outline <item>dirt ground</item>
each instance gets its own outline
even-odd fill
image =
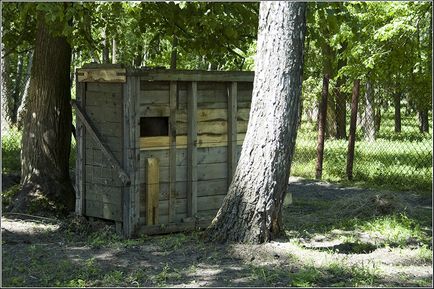
[[[71,219],[67,222],[16,215],[3,215],[1,219],[2,237],[2,286],[61,286],[82,287],[117,286],[140,287],[159,286],[182,287],[236,287],[273,286],[286,287],[290,286],[321,287],[331,286],[348,287],[356,286],[369,287],[397,286],[401,287],[432,286],[432,226],[421,226],[420,230],[431,239],[422,243],[419,239],[408,238],[400,245],[382,242],[384,236],[375,236],[370,232],[338,225],[339,221],[336,217],[336,203],[371,195],[372,191],[355,188],[345,188],[325,183],[292,178],[289,189],[293,195],[293,203],[285,207],[284,218],[287,236],[269,243],[258,245],[206,243],[201,238],[201,232],[184,233],[158,236],[146,236],[133,240],[122,240],[114,234],[112,227],[99,222],[91,224],[80,218]],[[432,197],[405,192],[401,194],[406,206],[419,213],[420,218],[431,218],[432,208]],[[342,203],[347,206],[351,201]]]

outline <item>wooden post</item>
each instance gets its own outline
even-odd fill
[[[348,145],[347,164],[346,172],[347,174],[348,180],[352,180],[353,176],[353,166],[354,156],[355,142],[355,138],[357,119],[358,100],[359,96],[360,84],[360,80],[355,80],[354,83],[352,93],[351,116],[350,124],[349,139]]]
[[[158,210],[159,204],[159,159],[155,158],[148,158],[146,161],[146,177],[145,175],[146,183],[146,225],[154,225],[158,224],[158,220],[159,214]]]
[[[85,178],[86,174],[85,170],[86,156],[85,144],[86,138],[86,130],[80,118],[76,118],[76,140],[77,145],[76,168],[76,215],[85,215]],[[77,75],[76,77],[76,100],[79,105],[86,102],[85,101],[86,83],[82,83],[77,81]]]
[[[140,78],[137,76],[135,76],[136,81],[132,100],[133,100],[134,104],[134,112],[131,116],[131,128],[133,132],[130,143],[133,145],[132,150],[132,156],[134,159],[134,180],[135,180],[133,189],[134,191],[134,224],[136,227],[139,223],[140,217],[140,201],[141,197],[140,192],[140,133],[140,119],[141,118],[137,117],[140,100],[139,98],[140,88]]]
[[[169,129],[169,191],[169,207],[168,205],[169,213],[168,211],[169,219],[169,223],[174,221],[176,213],[176,119],[177,81],[170,81],[170,106]]]
[[[187,193],[187,207],[188,217],[195,217],[197,210],[197,82],[192,81],[188,88],[188,103],[187,118],[188,122],[187,151],[188,162],[187,163],[188,174]]]
[[[317,151],[316,174],[316,179],[321,179],[322,174],[324,151],[325,128],[326,124],[327,110],[328,86],[329,88],[329,76],[326,74],[323,78],[323,84],[321,96],[321,100],[319,108],[318,127]]]
[[[234,173],[236,168],[237,160],[237,82],[232,82],[228,88],[228,117],[227,121],[228,123],[228,150],[227,154],[228,160],[228,188],[230,184]]]
[[[123,154],[122,159],[122,165],[128,176],[129,174],[130,184],[128,185],[124,184],[122,188],[122,229],[125,237],[131,237],[134,229],[133,216],[134,211],[133,208],[134,196],[132,195],[134,191],[134,173],[135,161],[131,155],[131,151],[133,144],[131,141],[132,135],[134,131],[134,127],[132,127],[131,116],[134,115],[135,110],[133,100],[133,91],[135,87],[135,77],[129,77],[127,82],[123,86],[122,96],[123,100],[123,108],[122,115],[123,119],[122,134],[123,138],[122,147]]]

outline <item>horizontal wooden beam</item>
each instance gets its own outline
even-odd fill
[[[200,219],[197,221],[193,221],[181,223],[154,225],[147,226],[143,225],[137,230],[137,234],[142,235],[142,234],[146,235],[165,234],[179,232],[183,232],[204,229],[210,225],[212,220],[211,218],[207,219]]]
[[[77,78],[79,82],[105,82],[126,83],[126,69],[122,68],[83,68],[81,69],[77,69]]]
[[[197,70],[193,71],[189,70],[179,70],[173,71],[162,69],[134,69],[132,70],[128,70],[128,75],[140,76],[140,80],[161,81],[200,81],[225,82],[229,81],[246,82],[253,82],[254,78],[254,72],[250,71],[201,71]]]
[[[169,136],[159,136],[155,137],[140,137],[140,150],[156,150],[169,149]],[[197,147],[200,148],[212,147],[227,146],[227,137],[226,133],[221,135],[197,135]],[[187,148],[187,135],[176,136],[176,148]],[[245,134],[241,133],[237,135],[237,145],[242,145],[244,140]]]
[[[121,180],[123,184],[129,186],[131,183],[130,179],[127,173],[123,170],[121,166],[109,148],[105,146],[102,142],[98,132],[97,132],[96,128],[94,128],[86,114],[76,102],[73,99],[71,102],[73,107],[76,109],[76,114],[80,119],[85,126],[87,130],[86,132],[90,134],[93,138],[96,143],[103,153],[108,159],[112,167],[118,171],[118,175]]]

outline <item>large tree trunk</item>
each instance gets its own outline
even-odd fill
[[[106,64],[109,63],[110,63],[109,56],[109,47],[107,34],[106,29],[105,27],[102,32],[102,36],[103,40],[102,45],[103,43],[102,58],[102,63]]]
[[[261,243],[270,240],[281,232],[282,206],[288,183],[289,171],[295,144],[299,112],[302,83],[303,55],[303,46],[305,30],[305,15],[306,3],[279,1],[267,2],[260,2],[260,13],[256,70],[249,123],[240,158],[227,194],[219,211],[207,231],[208,236],[211,240]]]
[[[329,76],[327,75],[323,77],[323,83],[322,88],[321,99],[319,105],[318,128],[317,149],[316,172],[316,179],[321,179],[322,175],[323,162],[324,152],[324,148],[325,132],[327,113],[327,102],[329,86]]]
[[[71,126],[72,118],[70,102],[70,77],[71,48],[65,37],[53,37],[46,26],[44,20],[44,16],[40,13],[38,20],[33,62],[26,106],[24,111],[21,160],[22,169],[21,174],[22,190],[13,204],[15,211],[24,211],[32,207],[37,202],[37,206],[48,205],[44,207],[40,207],[41,211],[51,210],[57,213],[65,213],[73,209],[75,204],[75,195],[71,184],[68,167],[71,137]]]
[[[397,133],[401,132],[401,94],[399,93],[395,93],[394,96],[394,124],[395,132]]]
[[[364,95],[365,105],[365,109],[363,118],[363,122],[364,139],[370,141],[371,141],[375,140],[376,136],[375,132],[375,112],[374,107],[373,92],[372,85],[371,81],[368,80],[366,83],[366,90]]]

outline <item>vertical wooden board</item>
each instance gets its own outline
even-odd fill
[[[135,215],[135,226],[138,226],[139,221],[140,217],[140,207],[141,205],[140,200],[141,194],[140,185],[141,181],[140,176],[140,141],[140,115],[138,110],[139,106],[139,98],[140,84],[139,77],[135,76],[135,81],[136,79],[132,103],[134,103],[134,113],[131,117],[132,121],[131,125],[134,132],[131,136],[131,142],[133,151],[132,156],[134,160],[134,173],[133,173],[135,177],[134,181]]]
[[[122,123],[123,123],[121,136],[122,156],[122,161],[120,162],[125,171],[129,174],[130,173],[129,169],[128,148],[130,147],[129,143],[130,139],[130,115],[131,111],[130,102],[130,98],[132,94],[132,87],[134,87],[134,78],[128,78],[128,81],[123,85],[122,96]],[[122,191],[122,227],[124,236],[129,237],[131,236],[131,199],[130,188],[126,186],[123,186]],[[130,180],[131,182],[131,175]]]
[[[153,225],[158,224],[158,218],[159,214],[158,212],[159,196],[159,189],[160,185],[159,178],[159,160],[155,158],[148,158],[146,162],[146,188],[147,186],[146,195],[146,225]]]
[[[77,144],[76,169],[76,213],[79,215],[85,215],[85,174],[86,152],[86,133],[85,128],[79,118],[76,118]],[[82,83],[78,82],[76,75],[76,99],[79,104],[81,104],[85,101],[86,97],[86,83]]]
[[[170,106],[169,129],[169,178],[170,186],[169,205],[168,212],[169,218],[169,222],[172,222],[176,214],[176,185],[175,187],[176,179],[176,118],[177,102],[176,104],[177,96],[177,81],[170,81]]]
[[[187,115],[188,121],[187,154],[188,158],[187,165],[187,171],[187,213],[188,217],[192,217],[196,215],[197,209],[197,82],[193,82],[190,83],[188,91],[188,111]]]
[[[228,132],[227,130],[228,136],[228,161],[227,159],[228,167],[228,184],[231,184],[233,174],[235,170],[237,161],[237,148],[236,150],[237,144],[237,82],[232,82],[228,88]]]

